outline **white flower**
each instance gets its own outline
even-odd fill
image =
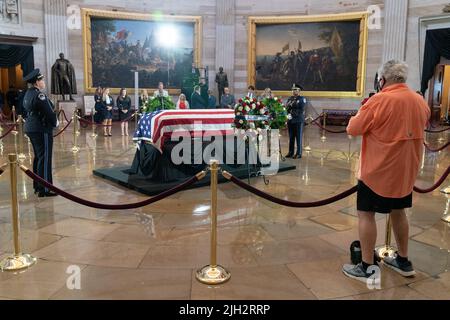
[[[242,124],[243,124],[243,120],[239,120],[239,123]]]
[[[243,107],[241,106],[237,109],[240,111],[244,110],[243,109]]]
[[[250,109],[247,105],[247,107],[245,107],[245,109],[247,112],[251,110]]]
[[[264,108],[263,110],[262,108],[260,111],[260,114],[264,114],[265,112]]]
[[[253,103],[252,105],[252,109],[256,109],[256,104]]]
[[[241,112],[237,112],[236,115],[239,115],[237,116],[241,115]]]
[[[274,101],[278,101],[278,98],[276,97],[275,96]]]
[[[257,102],[257,106],[260,106],[260,102]]]

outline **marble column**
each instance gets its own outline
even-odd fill
[[[408,13],[408,0],[385,0],[385,22],[383,56],[383,62],[385,62],[392,59],[405,60],[406,48],[407,25]]]
[[[235,47],[235,0],[216,0],[216,56],[215,64],[216,68],[215,72],[218,72],[220,66],[222,66],[227,74],[230,87],[234,88],[234,69]]]
[[[68,40],[67,21],[66,16],[67,4],[67,0],[44,0],[45,37],[47,74],[47,83],[50,87],[51,68],[61,52],[65,54],[65,58],[70,59]]]

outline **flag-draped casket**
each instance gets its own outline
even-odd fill
[[[162,153],[164,147],[164,143],[171,138],[174,133],[187,133],[194,137],[225,135],[231,135],[235,133],[232,127],[234,120],[234,110],[226,109],[196,109],[194,110],[160,110],[144,114],[140,120],[136,129],[133,139],[136,142],[149,142],[158,150]]]

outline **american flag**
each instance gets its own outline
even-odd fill
[[[133,139],[134,142],[146,141],[151,143],[161,152],[164,145],[164,141],[171,138],[174,132],[181,135],[188,134],[192,137],[196,137],[216,135],[230,135],[234,134],[234,130],[232,126],[235,117],[234,110],[228,109],[196,109],[194,110],[189,109],[185,110],[160,110],[144,114],[138,123],[138,127],[134,134]]]

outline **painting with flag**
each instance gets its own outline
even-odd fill
[[[319,16],[263,17],[249,17],[249,24],[250,32],[248,83],[255,84],[256,90],[263,90],[268,87],[280,95],[289,95],[288,89],[292,83],[298,83],[304,87],[304,94],[308,96],[339,97],[360,97],[364,90],[365,74],[365,55],[367,51],[367,13],[359,12],[334,15]]]

